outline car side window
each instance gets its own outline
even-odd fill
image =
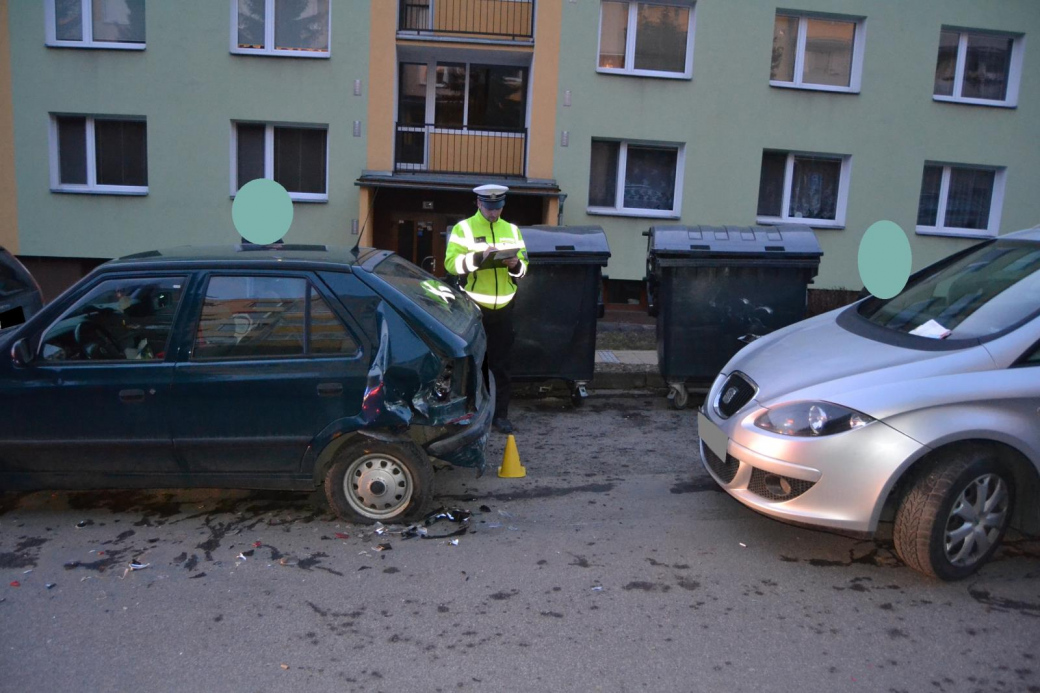
[[[357,344],[323,299],[304,278],[274,277],[215,276],[210,279],[198,326],[193,354],[194,359],[261,358],[301,356],[305,354],[352,354],[357,352]],[[309,310],[310,324],[306,323]]]
[[[1022,360],[1022,365],[1040,365],[1040,344],[1037,344]]]
[[[41,341],[39,356],[44,361],[155,361],[164,359],[176,311],[186,281],[183,277],[113,279],[102,282],[81,299],[46,331]]]

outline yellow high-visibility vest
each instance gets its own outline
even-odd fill
[[[449,273],[466,277],[463,288],[470,297],[481,306],[492,309],[502,308],[512,300],[517,290],[515,280],[526,275],[528,264],[526,248],[518,226],[501,219],[492,224],[478,211],[475,215],[456,224],[453,228],[447,244],[445,266]],[[500,249],[518,248],[519,262],[514,271],[504,267],[480,269],[479,264],[483,253],[490,245]]]

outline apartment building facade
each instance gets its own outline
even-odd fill
[[[21,0],[7,3],[10,88],[0,106],[0,154],[13,160],[14,176],[0,183],[0,243],[15,248],[46,285],[61,288],[102,259],[172,245],[238,242],[230,216],[234,193],[249,179],[270,176],[284,185],[297,204],[287,242],[384,246],[440,275],[446,231],[473,210],[473,185],[500,182],[512,189],[506,217],[518,224],[602,225],[614,252],[606,272],[608,301],[640,301],[648,226],[661,223],[746,225],[796,221],[813,225],[825,254],[815,287],[858,289],[858,243],[869,224],[885,218],[899,223],[909,235],[916,269],[971,242],[1040,223],[1040,198],[1030,188],[1040,177],[1040,55],[1031,43],[1040,32],[1040,13],[1032,0],[981,3],[971,0],[805,0],[781,6],[765,0],[661,0],[181,0]],[[4,112],[13,124],[5,137]]]

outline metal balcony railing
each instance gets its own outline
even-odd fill
[[[399,33],[412,33],[417,35],[450,36],[465,38],[490,38],[529,42],[533,40],[535,0],[399,0]]]
[[[397,123],[395,143],[395,171],[404,171],[458,174],[484,174],[502,176],[524,176],[526,171],[527,129],[496,128],[492,129],[474,129],[461,126],[450,126],[427,124],[407,124]]]

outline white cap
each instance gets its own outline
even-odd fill
[[[477,194],[478,200],[493,209],[502,207],[505,203],[505,196],[509,189],[508,187],[494,184],[488,184],[474,188],[473,192]]]

